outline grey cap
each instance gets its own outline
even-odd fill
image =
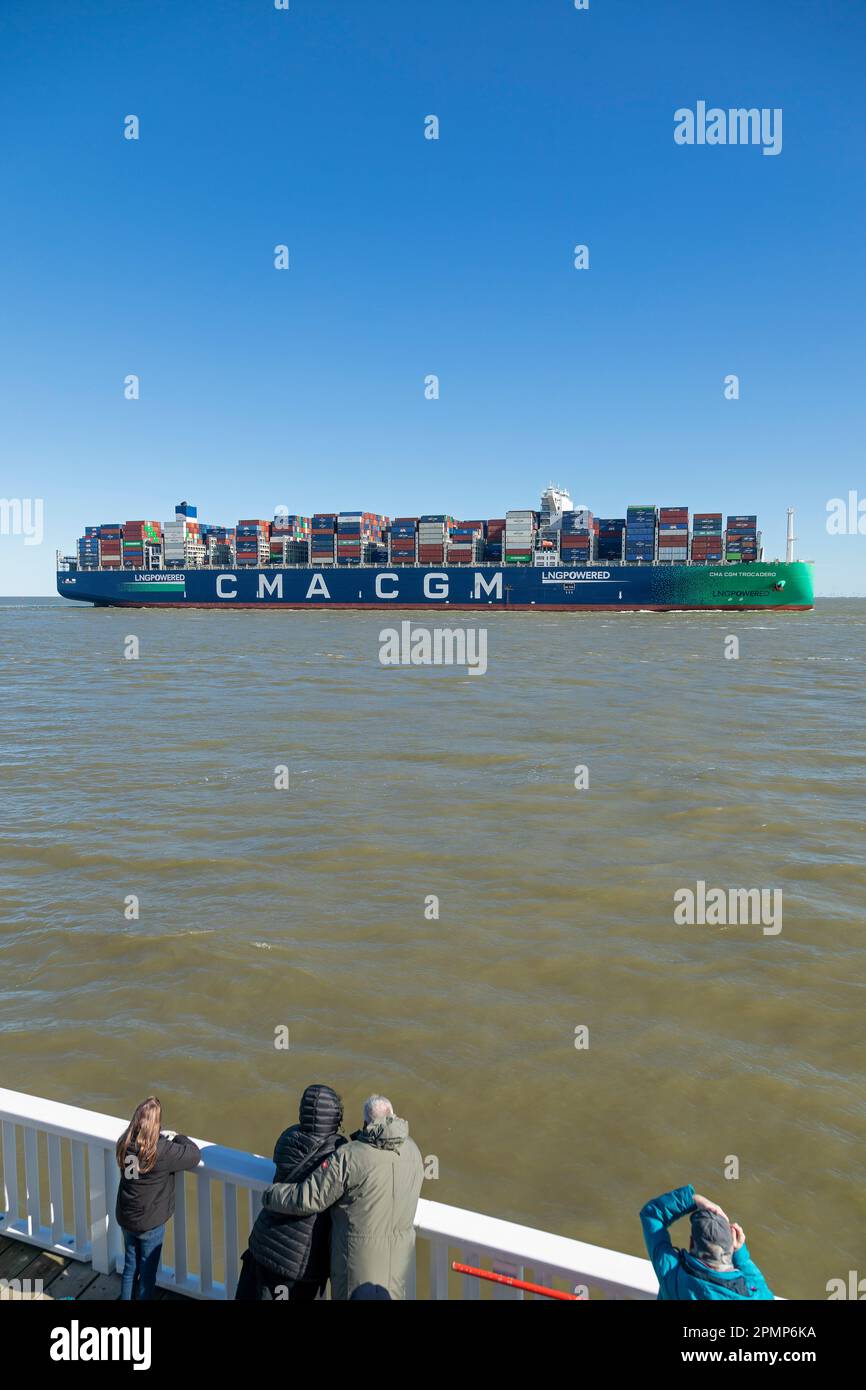
[[[727,1219],[706,1209],[700,1209],[691,1214],[692,1253],[700,1259],[713,1262],[728,1262],[733,1252],[734,1241],[732,1229]]]

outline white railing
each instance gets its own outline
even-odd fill
[[[114,1214],[119,1175],[113,1151],[126,1120],[0,1088],[3,1184],[0,1234],[91,1264],[102,1274],[123,1268],[123,1241]],[[650,1261],[442,1204],[421,1199],[416,1216],[417,1246],[410,1298],[481,1298],[480,1281],[468,1275],[458,1279],[450,1270],[452,1260],[552,1287],[570,1289],[584,1285],[592,1296],[655,1299],[658,1286]],[[176,1207],[158,1283],[197,1298],[224,1299],[233,1295],[247,1234],[261,1205],[261,1193],[274,1178],[271,1160],[197,1139],[203,1158],[196,1172],[176,1179]],[[495,1285],[494,1297],[521,1298],[520,1291]]]

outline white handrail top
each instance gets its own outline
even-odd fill
[[[422,1199],[418,1203],[415,1225],[422,1235],[445,1239],[454,1237],[454,1231],[459,1231],[461,1244],[480,1253],[494,1253],[509,1250],[519,1251],[521,1262],[529,1265],[538,1264],[566,1273],[582,1270],[596,1281],[640,1290],[654,1297],[658,1294],[658,1282],[649,1259],[633,1256],[472,1211]]]
[[[659,1287],[650,1261],[475,1212],[420,1198],[414,1223],[420,1235],[452,1243],[481,1254],[508,1255],[523,1264],[543,1266],[569,1276],[576,1273],[589,1280],[613,1288],[626,1288],[644,1296],[655,1297]],[[113,1148],[129,1121],[59,1102],[0,1088],[0,1120],[33,1127],[66,1139]],[[258,1155],[195,1139],[203,1154],[197,1175],[216,1178],[262,1190],[274,1180],[273,1161]]]
[[[129,1123],[128,1119],[114,1117],[70,1105],[0,1088],[0,1118],[25,1125],[32,1125],[63,1138],[85,1142],[96,1142],[113,1147]],[[263,1189],[273,1181],[274,1167],[272,1161],[261,1156],[187,1136],[202,1150],[202,1161],[198,1171],[205,1170],[209,1176],[224,1178],[228,1182],[241,1181],[253,1187]]]

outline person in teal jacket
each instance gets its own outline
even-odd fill
[[[646,1203],[640,1214],[646,1246],[659,1282],[659,1299],[668,1301],[707,1300],[772,1300],[774,1296],[748,1252],[742,1227],[729,1221],[721,1207],[695,1192],[693,1186],[687,1185],[662,1195]],[[685,1215],[691,1215],[691,1238],[689,1251],[674,1248],[668,1233],[669,1226]]]

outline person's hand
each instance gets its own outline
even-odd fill
[[[736,1222],[730,1223],[733,1236],[733,1251],[736,1252],[741,1249],[745,1242],[746,1238],[742,1227]]]
[[[709,1199],[701,1195],[696,1193],[694,1199],[695,1208],[707,1210],[728,1220],[726,1213],[720,1206]]]
[[[161,1131],[163,1137],[170,1141],[174,1140],[176,1136],[176,1132],[168,1130]]]

